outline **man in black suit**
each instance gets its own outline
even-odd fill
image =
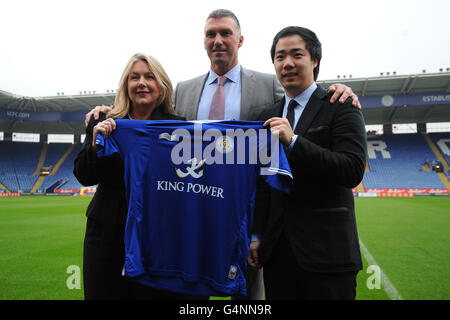
[[[252,243],[248,263],[253,266],[264,266],[264,280],[267,299],[354,299],[356,295],[356,276],[362,265],[356,223],[352,188],[358,185],[363,177],[366,159],[366,137],[364,120],[361,112],[353,106],[350,98],[342,105],[330,102],[330,94],[315,83],[318,75],[321,57],[321,45],[314,32],[300,27],[286,27],[274,37],[271,53],[277,76],[285,91],[285,97],[262,115],[260,120],[266,120],[265,125],[270,126],[272,132],[278,132],[280,140],[284,145],[294,178],[294,189],[289,196],[261,184],[257,197],[253,231],[260,241]]]

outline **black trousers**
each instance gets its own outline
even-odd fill
[[[83,261],[83,276],[84,294],[86,300],[127,300],[131,299],[144,300],[166,300],[195,299],[195,297],[186,295],[157,289],[140,284],[121,275],[124,262],[124,244],[123,242],[124,226],[118,225],[108,225],[100,223],[88,217],[84,244]]]
[[[247,292],[247,296],[239,295],[231,296],[231,300],[264,300],[264,289],[263,272],[263,268],[254,268],[248,265],[247,267],[246,282]]]
[[[264,281],[266,297],[267,300],[354,300],[356,295],[356,278],[358,271],[334,273],[324,273],[307,271],[299,267],[290,245],[285,236],[282,236],[274,250],[271,257],[264,265]]]

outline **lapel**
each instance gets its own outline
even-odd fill
[[[198,81],[195,81],[190,88],[186,88],[191,92],[187,92],[186,96],[191,97],[189,102],[188,100],[186,106],[190,106],[187,108],[186,107],[186,112],[185,117],[190,120],[192,119],[196,120],[201,96],[204,86],[206,80],[209,73],[206,73],[206,74],[198,78]],[[194,108],[190,107],[195,106]]]
[[[255,93],[255,82],[256,82],[254,74],[241,66],[241,98],[240,115],[240,119],[251,119],[250,114],[251,110],[250,110],[252,94],[247,93]]]
[[[285,98],[283,95],[283,98],[274,104],[273,109],[272,107],[272,112],[270,116],[271,117],[282,117],[283,113],[283,111],[285,103]]]
[[[152,113],[150,121],[151,120],[185,120],[184,118],[176,115],[167,113],[163,111],[161,106],[158,106]]]
[[[294,133],[299,135],[304,136],[311,124],[317,114],[321,108],[327,97],[327,91],[322,88],[319,85],[312,95],[303,111],[295,129]],[[283,107],[284,105],[284,98],[283,100]]]

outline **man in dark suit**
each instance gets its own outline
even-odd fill
[[[266,299],[354,299],[356,295],[356,276],[362,265],[356,223],[352,187],[357,186],[363,177],[366,158],[366,137],[364,120],[360,110],[351,106],[350,98],[342,105],[330,102],[330,94],[315,83],[318,75],[321,57],[321,45],[314,32],[300,27],[286,27],[274,37],[271,53],[277,76],[285,91],[285,97],[259,118],[274,132],[278,132],[280,140],[284,145],[294,178],[294,188],[290,195],[286,195],[261,185],[257,197],[253,231],[259,238],[260,242],[252,242],[248,263],[253,266],[263,266]]]

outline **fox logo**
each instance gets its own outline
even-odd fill
[[[206,160],[201,160],[199,163],[197,159],[195,157],[187,161],[191,164],[191,166],[186,168],[187,172],[183,172],[183,171],[179,169],[175,169],[177,174],[180,178],[184,178],[190,175],[194,178],[198,178],[202,177],[203,173],[203,169],[201,169],[202,170],[196,172],[196,170],[200,169],[202,167]]]

